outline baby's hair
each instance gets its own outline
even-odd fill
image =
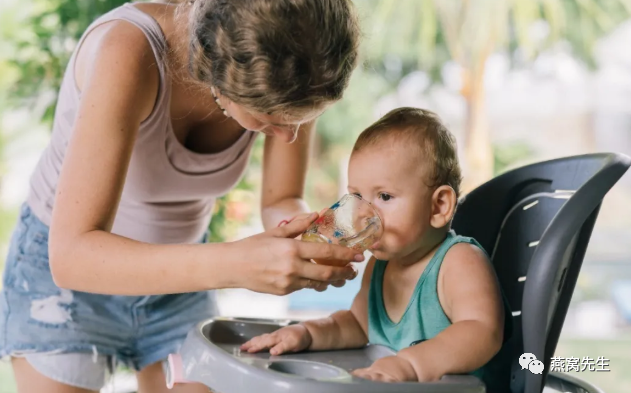
[[[351,0],[190,0],[182,5],[190,7],[190,50],[189,69],[193,79],[207,86],[214,86],[227,98],[247,108],[263,113],[280,113],[296,115],[309,113],[341,98],[357,63],[360,33],[358,21]]]
[[[460,197],[460,188],[462,177],[457,154],[457,146],[455,138],[435,113],[423,109],[408,107],[403,107],[392,110],[361,133],[354,146],[353,153],[357,152],[367,147],[375,145],[391,137],[408,144],[413,147],[418,149],[419,156],[432,165],[432,169],[429,181],[431,182],[430,187],[438,187],[444,185],[448,185],[454,189],[456,196]]]

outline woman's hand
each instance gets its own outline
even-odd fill
[[[281,221],[278,225],[279,227],[285,225],[298,219],[311,219],[311,216],[316,213],[310,212],[312,213],[303,213],[296,216],[290,219]],[[329,209],[327,208],[323,208],[318,214],[312,221],[312,222],[320,216],[326,211]],[[295,238],[299,238],[301,234],[300,234]]]
[[[315,213],[304,213],[296,216],[288,220],[281,221],[278,226],[283,226],[298,219],[310,219],[310,216]],[[330,283],[330,284],[335,287],[341,288],[346,284],[346,280],[341,280]],[[312,223],[316,219],[330,208],[323,208],[318,214]],[[300,240],[302,233],[295,238]],[[357,272],[353,265],[347,265],[350,266]]]
[[[317,218],[318,214],[314,213],[305,218],[297,218],[285,225],[231,244],[236,250],[236,259],[232,264],[235,268],[233,275],[234,279],[231,286],[244,288],[259,292],[281,295],[285,295],[304,288],[312,288],[322,292],[330,284],[355,278],[358,272],[350,265],[350,261],[359,262],[364,261],[364,256],[351,249],[341,246],[332,244],[304,242],[293,239],[306,230],[311,223]],[[333,261],[349,261],[345,266],[332,266],[312,263],[311,259]]]
[[[312,338],[306,327],[300,324],[296,324],[282,328],[272,333],[255,337],[241,346],[241,350],[253,353],[268,349],[271,355],[275,356],[290,352],[299,352],[308,348],[311,344]]]

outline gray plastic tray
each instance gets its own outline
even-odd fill
[[[384,346],[369,345],[363,349],[338,351],[315,352],[270,356],[268,352],[254,354],[240,353],[239,346],[257,335],[272,332],[294,322],[287,320],[270,320],[246,318],[215,318],[201,323],[189,333],[180,351],[179,357],[170,357],[166,383],[170,386],[186,381],[199,382],[220,393],[275,393],[280,392],[323,393],[413,393],[485,393],[484,384],[476,377],[465,375],[446,376],[436,383],[385,383],[369,381],[351,376],[350,371],[369,366],[378,359],[395,353]]]

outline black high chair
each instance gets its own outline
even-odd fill
[[[540,393],[544,386],[562,388],[566,385],[576,385],[591,393],[595,389],[579,379],[554,372],[548,375],[551,358],[554,353],[587,247],[603,198],[631,165],[631,159],[623,154],[608,153],[576,156],[538,163],[510,171],[491,180],[473,191],[460,201],[453,223],[453,228],[458,234],[474,237],[489,253],[501,285],[512,310],[513,326],[512,335],[503,348],[511,360],[511,372],[506,378],[507,393]],[[519,357],[525,353],[533,354],[546,365],[542,374],[533,373],[519,364]]]

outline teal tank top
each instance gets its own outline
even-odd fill
[[[440,267],[448,250],[454,245],[460,243],[469,243],[483,249],[479,243],[472,238],[457,235],[451,230],[428,264],[418,281],[410,301],[400,321],[396,324],[390,319],[386,311],[383,300],[383,277],[388,261],[377,260],[372,274],[369,292],[368,317],[368,325],[369,343],[386,346],[397,352],[403,349],[432,338],[452,324],[442,308],[438,297],[437,284]],[[510,382],[510,359],[506,350],[500,350],[496,356],[484,366],[470,374],[478,377],[487,385],[487,392],[504,391]],[[512,315],[506,299],[503,294],[505,314],[504,343],[509,338],[512,332]]]

